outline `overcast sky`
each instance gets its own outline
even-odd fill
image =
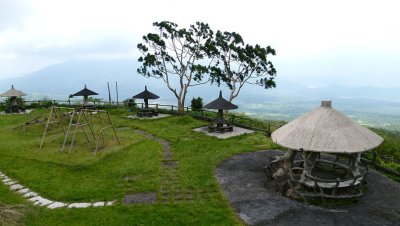
[[[102,59],[137,58],[136,46],[144,34],[154,31],[152,25],[154,21],[170,20],[184,27],[197,21],[207,22],[214,30],[236,31],[241,34],[249,44],[271,45],[277,52],[277,56],[271,58],[277,69],[279,78],[306,83],[311,86],[331,83],[349,85],[399,86],[400,78],[400,2],[395,0],[357,1],[348,0],[322,1],[285,1],[249,0],[245,1],[205,0],[200,1],[180,0],[125,1],[118,0],[0,0],[0,79],[14,77],[31,73],[51,64],[73,60]]]

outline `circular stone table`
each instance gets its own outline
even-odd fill
[[[223,189],[224,193],[239,216],[243,221],[249,225],[350,225],[400,225],[400,184],[395,182],[373,170],[366,177],[368,189],[358,203],[327,208],[315,206],[307,205],[283,196],[275,192],[273,185],[265,180],[265,176],[263,171],[267,158],[271,156],[282,155],[283,151],[273,150],[261,151],[238,155],[232,157],[221,162],[216,171],[216,176]]]

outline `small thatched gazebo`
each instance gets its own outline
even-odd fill
[[[142,92],[132,97],[132,98],[137,99],[143,99],[145,104],[144,108],[139,111],[137,115],[140,117],[144,117],[142,116],[149,117],[156,116],[158,115],[157,111],[148,107],[148,100],[151,99],[158,99],[159,97],[159,96],[147,90],[147,86],[145,86],[145,90]]]
[[[12,102],[11,111],[19,111],[21,108],[22,110],[22,103],[18,103],[18,99],[17,98],[22,96],[26,96],[27,94],[19,90],[16,90],[13,85],[12,85],[10,90],[7,91],[1,94],[0,93],[0,97],[8,97],[10,98],[10,102]]]
[[[69,96],[83,96],[83,106],[87,106],[89,105],[88,100],[88,96],[96,95],[100,95],[99,94],[93,91],[88,89],[85,84],[83,89],[76,93]]]
[[[232,125],[228,125],[228,122],[226,122],[223,118],[223,111],[226,110],[231,110],[236,109],[239,107],[237,105],[233,104],[222,97],[222,91],[220,91],[219,96],[218,98],[209,103],[204,106],[204,108],[209,109],[214,109],[218,110],[218,112],[216,124],[217,124],[216,128],[212,127],[214,126],[209,126],[209,130],[212,131],[222,131],[222,132],[226,131],[230,131],[234,130]],[[227,124],[226,128],[225,129],[224,124]]]
[[[271,176],[277,178],[287,175],[294,181],[309,187],[321,187],[327,189],[333,189],[335,194],[338,189],[360,184],[365,178],[366,172],[360,169],[361,162],[360,161],[361,153],[379,146],[383,142],[383,138],[366,128],[360,125],[347,116],[331,107],[331,101],[322,101],[321,107],[315,109],[290,122],[273,132],[271,136],[273,141],[289,149],[289,151],[282,157],[271,162],[281,162],[282,164]],[[322,174],[318,172],[317,165],[332,165],[332,169],[326,171]],[[338,158],[334,161],[331,159],[324,159],[321,157],[323,153],[337,154]],[[350,159],[347,164],[339,161],[339,155],[346,156]],[[345,171],[345,175],[339,176],[334,173],[337,169],[341,169]],[[295,158],[297,152],[301,154],[301,161]],[[298,176],[295,172],[299,172]]]

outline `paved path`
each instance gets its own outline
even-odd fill
[[[25,198],[32,203],[37,206],[41,206],[53,209],[64,207],[69,208],[77,208],[98,207],[114,205],[115,201],[99,201],[95,202],[67,203],[57,201],[48,199],[41,196],[36,192],[30,189],[25,187],[17,182],[17,181],[10,178],[1,172],[0,173],[0,177],[2,181],[5,185],[9,186],[10,190],[14,191]]]
[[[216,171],[216,176],[232,206],[236,210],[239,217],[245,222],[250,225],[323,225],[327,226],[332,225],[377,225],[381,226],[388,225],[400,225],[400,184],[391,180],[372,169],[367,177],[368,189],[358,203],[334,208],[328,208],[306,205],[296,201],[280,195],[276,193],[274,188],[264,179],[264,174],[262,170],[268,157],[276,155],[282,155],[281,151],[272,150],[270,151],[261,151],[238,155],[232,157],[223,161],[218,167]]]

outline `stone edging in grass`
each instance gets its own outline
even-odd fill
[[[39,206],[48,207],[46,208],[52,209],[64,207],[67,208],[79,208],[96,207],[109,206],[113,205],[116,201],[103,201],[87,203],[67,203],[59,202],[48,199],[42,197],[37,193],[33,191],[28,188],[26,188],[20,184],[6,176],[5,174],[0,171],[0,178],[5,185],[9,186],[10,190],[14,191],[20,195],[24,197],[29,201],[33,203],[34,205]]]

